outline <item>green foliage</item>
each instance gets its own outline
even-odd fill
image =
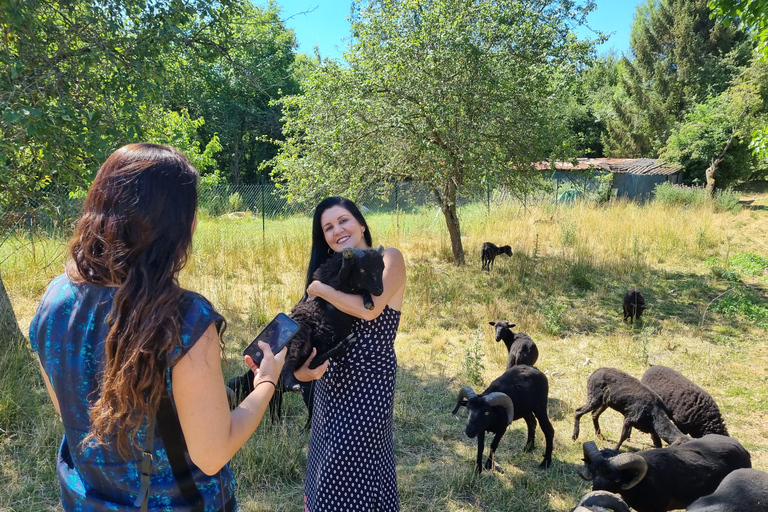
[[[712,306],[710,310],[730,316],[742,317],[751,321],[762,328],[768,328],[768,305],[764,297],[752,288],[745,286],[741,286],[717,300]]]
[[[756,64],[737,78],[734,84],[721,94],[694,106],[692,110],[686,114],[678,129],[672,133],[660,154],[661,157],[678,163],[684,166],[691,180],[701,183],[705,182],[705,171],[711,164],[716,166],[714,176],[716,187],[723,189],[745,180],[755,172],[757,161],[748,146],[752,131],[763,122],[764,103],[761,94],[762,82],[765,76],[760,64]]]
[[[154,112],[144,117],[152,122],[145,129],[143,140],[154,143],[171,145],[182,151],[190,160],[194,166],[201,174],[205,174],[208,168],[212,167],[212,176],[219,176],[214,155],[223,149],[218,137],[215,133],[203,150],[200,150],[200,142],[197,138],[197,130],[205,124],[204,118],[192,119],[184,108],[181,112],[167,111]]]
[[[768,0],[709,0],[708,5],[713,10],[712,17],[716,16],[727,26],[732,19],[737,18],[744,26],[758,43],[757,51],[762,54],[764,58],[768,58],[768,13]]]
[[[536,6],[510,0],[495,2],[455,2],[406,0],[402,2],[354,2],[352,22],[353,41],[346,57],[348,68],[328,60],[303,68],[302,94],[282,100],[286,139],[275,158],[273,176],[285,184],[287,195],[296,199],[341,192],[354,198],[366,185],[401,178],[429,185],[446,218],[455,263],[464,263],[456,205],[457,194],[482,195],[488,182],[522,190],[536,183],[539,173],[529,172],[531,163],[552,155],[553,149],[563,148],[558,123],[553,122],[554,99],[591,48],[591,41],[578,41],[570,31],[594,5],[579,9],[570,3],[544,2]]]
[[[746,65],[749,55],[749,45],[745,43],[745,37],[733,27],[727,28],[710,18],[706,0],[650,0],[638,7],[630,38],[633,59],[622,58],[620,84],[612,104],[615,116],[608,120],[606,144],[610,155],[625,157],[654,157],[663,146],[682,115],[709,94],[717,95],[724,90],[740,66]]]
[[[741,208],[739,201],[739,195],[730,189],[719,191],[712,197],[706,189],[702,187],[677,185],[668,182],[664,182],[655,186],[654,191],[654,201],[671,206],[691,206],[700,207],[706,205],[710,206],[717,211],[738,212]]]
[[[474,337],[473,342],[464,349],[464,357],[462,363],[462,374],[466,381],[476,387],[483,386],[483,375],[485,368],[482,362],[484,355],[481,343],[483,334],[480,330],[476,330]]]

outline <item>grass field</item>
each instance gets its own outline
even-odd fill
[[[572,442],[573,411],[585,402],[587,377],[600,366],[616,367],[638,377],[652,364],[670,365],[710,392],[719,404],[730,432],[751,452],[754,468],[768,471],[768,299],[768,192],[750,192],[756,201],[738,212],[720,212],[709,203],[686,206],[628,203],[520,206],[497,204],[490,216],[484,206],[467,206],[460,211],[467,265],[453,267],[449,240],[442,217],[435,211],[367,217],[376,243],[398,247],[405,256],[408,274],[407,291],[396,348],[399,364],[395,406],[395,445],[400,496],[403,511],[568,511],[590,487],[575,474],[581,464],[582,443],[595,438],[590,420],[583,417],[580,440]],[[260,221],[202,219],[195,235],[193,257],[182,275],[182,285],[206,295],[228,320],[226,377],[243,372],[239,351],[276,312],[289,310],[301,294],[309,247],[310,219],[267,220],[265,232]],[[54,464],[62,427],[46,395],[29,347],[0,343],[4,353],[0,359],[0,511],[60,510]],[[536,366],[546,373],[550,382],[549,414],[556,431],[552,468],[539,471],[544,444],[538,429],[534,453],[524,453],[525,423],[516,421],[508,430],[495,457],[505,473],[473,474],[476,442],[464,436],[466,411],[451,415],[459,387],[470,384],[478,393],[503,371],[507,356],[488,321],[508,319],[534,338],[541,354]],[[232,461],[238,480],[238,499],[242,511],[301,511],[308,433],[303,430],[305,412],[300,397],[291,395],[284,418],[272,426],[267,420]],[[0,248],[0,274],[11,298],[21,329],[25,331],[46,286],[63,268],[65,252],[62,240],[8,240]],[[650,308],[634,327],[622,322],[621,298],[632,285],[642,290]],[[512,245],[513,257],[499,256],[491,273],[480,272],[480,247],[483,241]],[[615,445],[623,417],[611,409],[600,418],[606,441],[597,440],[599,447]],[[636,431],[622,449],[651,448],[650,436]]]

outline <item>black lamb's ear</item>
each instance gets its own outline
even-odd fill
[[[339,279],[343,282],[348,279],[353,267],[352,259],[354,258],[355,254],[353,248],[344,248],[342,252],[342,264],[339,273]]]
[[[377,250],[377,251],[379,254],[383,254],[384,250],[384,249],[383,245],[380,245]]]
[[[346,260],[353,258],[355,255],[354,248],[348,247],[342,250],[343,259]]]

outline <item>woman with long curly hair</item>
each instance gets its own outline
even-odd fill
[[[274,355],[267,344],[259,343],[265,355],[259,367],[247,356],[246,363],[255,371],[254,392],[230,412],[221,366],[225,320],[202,295],[180,288],[177,277],[187,261],[196,224],[198,173],[183,154],[172,147],[149,144],[130,144],[115,151],[100,168],[86,198],[84,210],[70,243],[71,260],[64,273],[50,284],[30,325],[30,340],[39,357],[45,384],[65,427],[58,459],[58,473],[64,510],[156,510],[235,511],[234,476],[227,463],[257,428],[267,407],[283,365],[284,352]]]

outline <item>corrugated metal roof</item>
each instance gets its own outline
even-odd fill
[[[634,159],[602,158],[578,158],[576,166],[571,162],[555,162],[555,169],[564,171],[573,170],[585,170],[591,168],[599,169],[616,173],[636,174],[645,175],[671,175],[683,170],[682,166],[672,164],[659,160],[646,158]],[[542,170],[551,169],[550,162],[544,161],[535,164],[536,168]]]

